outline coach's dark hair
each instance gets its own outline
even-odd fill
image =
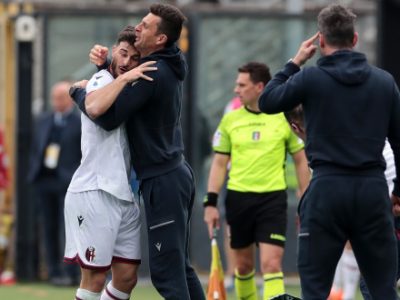
[[[167,38],[166,46],[169,47],[179,39],[182,29],[183,24],[186,20],[186,18],[183,14],[177,7],[167,4],[158,3],[151,5],[150,10],[151,13],[161,18],[161,20],[158,26],[158,33],[166,34]]]
[[[341,5],[337,4],[332,4],[321,10],[318,16],[318,24],[319,30],[325,38],[327,44],[331,46],[338,47],[352,47],[355,31],[354,23],[355,23],[356,16],[353,12]]]
[[[262,82],[266,85],[271,79],[271,76],[269,68],[266,64],[261,63],[257,62],[249,62],[238,68],[239,73],[249,73],[250,77],[250,80],[254,83]]]
[[[119,32],[117,39],[117,45],[121,43],[122,42],[127,42],[129,45],[134,46],[135,41],[136,37],[135,32],[135,27],[130,25],[127,26]]]

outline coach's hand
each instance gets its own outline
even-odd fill
[[[314,54],[316,53],[317,47],[314,43],[319,37],[319,32],[316,33],[316,34],[307,40],[302,43],[296,55],[292,60],[293,64],[294,63],[299,67],[306,63],[306,61],[313,57]]]
[[[108,54],[108,48],[100,45],[95,44],[93,47],[90,51],[89,56],[90,62],[96,65],[96,66],[100,66],[104,64],[106,61]]]
[[[220,228],[219,217],[220,219],[218,208],[214,206],[206,206],[204,209],[204,220],[207,225],[210,239],[214,238],[213,237],[213,232],[214,228],[218,229]]]
[[[158,68],[153,65],[157,62],[155,61],[148,61],[127,72],[121,75],[122,78],[127,82],[132,82],[137,80],[141,78],[149,81],[153,81],[153,78],[150,77],[144,74],[146,72],[156,71],[157,69]]]

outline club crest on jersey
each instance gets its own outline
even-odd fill
[[[260,140],[260,132],[258,131],[254,131],[252,134],[252,140],[256,141]]]
[[[85,257],[88,262],[93,262],[96,255],[95,254],[95,248],[93,246],[89,246],[86,250],[85,255]]]

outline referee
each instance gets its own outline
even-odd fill
[[[285,176],[285,164],[287,152],[292,155],[294,162],[301,192],[305,190],[310,177],[302,141],[294,135],[282,114],[268,115],[261,113],[258,108],[258,98],[271,77],[267,66],[261,63],[251,62],[240,67],[236,82],[235,92],[242,102],[243,107],[225,114],[215,133],[213,143],[214,154],[208,181],[208,193],[204,202],[205,208],[204,217],[211,238],[214,227],[219,227],[219,213],[216,206],[219,192],[223,186],[229,164],[226,201],[226,217],[231,233],[230,245],[233,250],[235,265],[235,288],[238,299],[258,299],[255,280],[255,245],[259,245],[261,270],[264,278],[264,300],[284,293],[283,275],[281,265],[284,250],[287,219],[287,200]]]

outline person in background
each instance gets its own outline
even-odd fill
[[[12,236],[13,232],[12,230],[14,223],[14,216],[11,207],[11,201],[7,201],[8,199],[5,191],[9,186],[10,182],[9,173],[9,165],[8,158],[5,147],[5,140],[3,128],[0,125],[0,285],[10,285],[15,284],[14,270],[13,265],[14,265],[12,251]]]
[[[337,265],[333,282],[330,294],[327,300],[354,300],[356,296],[357,287],[359,286],[360,275],[360,271],[353,251],[349,242],[347,242],[344,249],[341,257]]]
[[[41,114],[37,119],[34,126],[31,149],[30,164],[28,172],[28,181],[33,185],[40,217],[41,233],[40,240],[43,244],[49,282],[54,285],[69,286],[79,283],[79,269],[75,266],[62,264],[65,241],[64,218],[64,198],[73,174],[79,165],[81,158],[80,140],[81,136],[81,124],[79,115],[74,110],[74,104],[68,93],[70,85],[69,81],[61,81],[54,84],[51,90],[51,102],[52,110]]]
[[[255,278],[255,260],[254,253],[256,244],[260,250],[260,267],[264,280],[264,292],[263,299],[267,300],[285,292],[281,262],[284,250],[287,221],[287,200],[285,174],[285,164],[287,152],[291,154],[295,164],[298,181],[302,192],[306,189],[310,176],[303,148],[303,142],[292,133],[284,118],[283,114],[271,115],[262,114],[258,108],[258,98],[270,78],[269,68],[264,64],[256,62],[250,62],[238,68],[235,91],[244,106],[224,115],[214,135],[213,143],[214,155],[208,181],[208,192],[204,200],[204,217],[211,239],[214,228],[219,228],[220,217],[217,205],[218,196],[227,177],[227,193],[225,203],[226,217],[231,233],[230,245],[233,250],[235,263],[235,286],[236,294],[239,299],[258,299]],[[230,164],[229,175],[227,173]]]
[[[354,51],[358,38],[354,25],[356,17],[350,10],[340,4],[333,4],[322,9],[318,16],[319,32],[302,43],[295,57],[287,63],[282,71],[278,72],[265,88],[259,100],[259,106],[262,112],[273,113],[291,110],[299,104],[303,105],[307,135],[306,152],[313,175],[311,182],[299,205],[300,228],[298,236],[298,263],[303,299],[328,299],[336,267],[346,242],[350,241],[358,263],[372,298],[390,300],[398,299],[396,289],[397,261],[397,243],[393,228],[393,212],[400,213],[400,93],[393,77],[388,73],[368,63],[364,54]],[[384,173],[386,165],[382,154],[387,138],[395,156],[396,177],[390,199]],[[316,66],[300,69],[302,65],[314,55],[319,45],[321,56]]]
[[[243,105],[241,101],[240,102],[240,97],[236,96],[235,97],[231,99],[225,107],[224,110],[224,114],[228,113],[234,110],[241,108]]]
[[[8,161],[7,154],[5,148],[5,140],[3,128],[0,125],[0,191],[2,191],[6,189],[9,183],[8,165]]]

